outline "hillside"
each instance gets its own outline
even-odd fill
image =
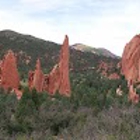
[[[6,52],[9,49],[13,50],[17,55],[19,57],[18,61],[21,66],[23,66],[26,64],[26,60],[29,59],[30,59],[29,67],[33,67],[37,58],[39,57],[42,61],[43,66],[50,66],[53,62],[54,64],[54,60],[53,56],[57,56],[55,55],[58,54],[60,47],[58,44],[51,42],[47,41],[37,38],[34,37],[29,35],[23,35],[15,32],[13,31],[5,30],[0,32],[0,56],[2,57]]]
[[[127,90],[126,81],[122,77],[119,79],[111,79],[112,74],[116,73],[119,74],[119,70],[116,65],[121,60],[117,58],[107,57],[95,53],[74,49],[70,47],[70,69],[71,91],[71,96],[68,98],[57,93],[53,96],[51,96],[45,92],[39,93],[34,90],[30,91],[25,85],[21,85],[24,92],[21,100],[17,101],[15,94],[7,94],[0,88],[0,131],[1,129],[0,139],[32,139],[36,140],[45,139],[68,139],[86,140],[87,138],[92,139],[106,139],[110,138],[113,139],[125,137],[127,140],[132,129],[132,125],[134,130],[132,139],[136,139],[137,134],[139,137],[139,131],[137,131],[139,126],[137,122],[135,122],[136,118],[133,117],[133,114],[139,118],[138,108],[129,108],[129,104],[127,98]],[[27,78],[29,68],[30,69],[34,69],[36,60],[40,56],[42,67],[44,72],[48,72],[52,69],[53,65],[57,63],[59,57],[60,45],[52,42],[33,37],[34,36],[20,34],[12,31],[0,31],[0,53],[1,59],[8,49],[11,49],[15,52],[18,59],[18,66],[20,74],[25,76]],[[116,90],[119,84],[122,86],[123,96],[120,97],[116,95]],[[126,126],[128,119],[133,122]],[[128,117],[125,116],[127,112]]]
[[[105,56],[111,58],[120,58],[108,50],[104,48],[97,48],[91,47],[83,44],[77,43],[79,44],[75,44],[69,47],[73,48],[71,49],[75,49],[83,52],[90,52],[94,54],[96,54],[100,56]]]
[[[28,74],[28,71],[35,68],[35,65],[37,58],[40,58],[42,67],[45,73],[49,73],[53,67],[59,60],[60,45],[50,41],[46,41],[35,37],[34,36],[21,34],[10,30],[3,30],[5,31],[0,31],[0,58],[2,58],[5,53],[10,49],[14,51],[16,55],[18,62],[18,67],[21,77],[27,78]],[[92,48],[97,53],[93,53],[93,51],[91,51],[91,48],[85,47],[86,51],[82,51],[73,47],[70,46],[70,71],[71,79],[73,80],[77,78],[79,74],[79,76],[84,75],[84,78],[88,78],[86,77],[91,74],[92,76],[95,75],[97,76],[98,74],[105,77],[109,77],[109,79],[116,78],[118,77],[119,71],[116,66],[120,60],[119,58],[114,55],[110,53],[106,56],[103,50],[102,54],[100,48],[97,52],[97,49],[93,48]],[[112,55],[114,57],[108,57]]]

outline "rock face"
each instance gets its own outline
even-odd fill
[[[59,65],[55,65],[51,72],[50,73],[48,79],[48,89],[47,89],[50,94],[53,95],[54,95],[59,88],[60,84],[60,76]]]
[[[28,81],[30,89],[34,88],[38,91],[36,92],[42,92],[43,90],[44,75],[41,69],[41,66],[39,58],[36,63],[36,68],[34,72],[32,71],[29,72],[29,79],[28,77],[29,81]]]
[[[20,80],[17,68],[16,57],[15,57],[13,52],[10,49],[7,54],[4,57],[4,59],[1,65],[1,86],[6,90],[16,88],[14,89],[18,89],[20,82]]]
[[[70,92],[71,92],[70,88],[69,73],[69,43],[68,36],[65,36],[65,39],[61,48],[60,55],[60,59],[58,64],[56,64],[48,76],[48,92],[51,94],[56,94],[54,93],[58,90],[60,94],[67,96],[70,96]]]
[[[133,37],[131,41],[127,44],[126,44],[122,57],[121,66],[122,64],[122,73],[125,77],[128,83],[129,91],[129,99],[133,102],[138,102],[136,101],[140,98],[139,97],[136,93],[134,87],[134,85],[138,82],[140,82],[140,54],[139,56],[140,52],[140,35],[137,35]],[[135,98],[136,96],[136,100]]]
[[[70,96],[70,91],[71,93],[70,88],[69,73],[69,41],[68,36],[65,36],[65,39],[61,48],[60,57],[59,67],[60,77],[60,82],[59,93],[62,94],[67,95],[65,96]]]
[[[125,76],[125,77],[128,82],[128,85],[131,79],[132,83],[136,83],[135,82],[140,80],[140,55],[139,57],[140,51],[140,35],[135,35],[137,36],[133,37],[131,41],[127,44],[126,44],[122,57],[122,72]]]

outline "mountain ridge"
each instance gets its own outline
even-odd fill
[[[17,58],[18,67],[20,72],[21,73],[25,73],[26,76],[29,70],[33,70],[35,67],[36,61],[39,57],[40,59],[42,68],[45,73],[46,73],[50,72],[55,64],[57,64],[59,60],[60,48],[61,48],[60,44],[54,43],[56,42],[47,41],[34,37],[35,36],[21,34],[10,30],[2,30],[4,31],[0,31],[0,58],[2,59],[6,52],[10,49],[14,52]],[[90,50],[89,51],[85,51],[77,50],[74,47],[70,46],[70,59],[69,63],[70,67],[70,71],[74,73],[80,73],[84,71],[86,72],[93,71],[96,73],[103,60],[105,64],[111,65],[111,69],[105,72],[112,72],[112,67],[115,72],[115,68],[120,59],[116,57],[107,57],[104,55],[99,55],[90,51],[92,48],[86,48]]]
[[[97,48],[85,45],[86,44],[78,43],[77,43],[70,46],[73,50],[74,49],[79,50],[83,52],[90,52],[98,55],[102,55],[107,57],[116,58],[121,58],[110,51],[104,48]]]
[[[84,43],[76,43],[72,45],[70,45],[70,48],[82,51],[83,52],[89,52],[94,53],[98,55],[102,55],[108,57],[114,58],[118,58],[120,57],[116,55],[110,51],[104,48],[97,48],[83,44]],[[43,42],[51,42],[59,45],[61,45],[52,41],[50,41],[36,37],[32,35],[19,33],[15,31],[7,29],[8,30],[4,30],[0,31],[0,36],[4,36],[8,38],[8,36],[10,40],[16,40],[16,38],[20,37],[18,36],[23,37],[28,40],[35,40],[33,41],[37,40]]]

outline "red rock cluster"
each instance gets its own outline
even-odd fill
[[[68,37],[66,36],[63,44],[61,49],[60,58],[59,66],[60,78],[60,83],[59,92],[62,94],[69,96],[70,92],[70,88],[69,73],[69,44]]]
[[[48,79],[48,84],[47,82],[48,86],[47,84],[48,88],[47,91],[52,95],[54,95],[59,88],[60,86],[60,76],[59,63],[57,66],[56,64],[50,73],[49,72]]]
[[[61,48],[60,57],[59,63],[55,65],[51,72],[47,75],[44,75],[41,69],[40,63],[39,59],[37,62],[35,71],[30,71],[29,73],[28,84],[30,89],[36,88],[35,89],[39,92],[46,91],[50,94],[53,95],[57,92],[55,91],[59,91],[59,93],[63,95],[70,96],[70,89],[69,72],[69,41],[67,36],[66,36],[62,46]]]
[[[36,66],[35,71],[29,71],[28,80],[28,85],[30,89],[36,88],[35,89],[39,92],[46,91],[50,94],[53,95],[57,92],[55,91],[59,91],[59,93],[63,95],[70,96],[70,90],[69,71],[69,41],[67,36],[66,36],[62,46],[61,49],[59,61],[59,63],[55,65],[51,72],[48,74],[44,74],[41,68],[40,60],[38,59],[36,63]],[[19,89],[20,84],[20,80],[17,67],[16,57],[14,53],[13,53],[10,49],[6,55],[5,55],[3,60],[0,61],[0,86],[6,90],[7,91],[13,92],[17,95],[17,99],[20,99],[22,95],[22,91],[20,90]]]
[[[135,103],[137,103],[139,99],[139,95],[137,94],[136,93],[136,89],[134,89],[134,85],[138,83],[139,81],[140,83],[140,54],[139,56],[140,52],[140,35],[137,35],[133,37],[131,41],[127,44],[126,45],[124,49],[124,51],[122,57],[121,66],[122,64],[122,73],[125,77],[128,83],[129,91],[129,100],[130,100]]]

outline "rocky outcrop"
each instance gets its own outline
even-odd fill
[[[47,91],[52,95],[54,95],[59,88],[60,86],[60,76],[59,65],[55,65],[51,72],[49,73],[48,78],[48,87]]]
[[[15,57],[13,52],[10,49],[6,55],[5,55],[3,60],[1,64],[1,86],[6,90],[16,88],[14,89],[18,89],[20,82],[19,74],[18,73],[17,66],[16,57]]]
[[[140,35],[137,35],[133,37],[131,41],[127,44],[126,45],[124,49],[124,52],[123,52],[121,64],[122,68],[121,70],[123,75],[124,75],[126,80],[127,80],[129,89],[129,99],[133,102],[139,98],[135,91],[134,86],[136,83],[140,81],[140,54],[139,56],[140,52]]]
[[[41,66],[39,58],[36,63],[36,68],[34,72],[32,71],[29,72],[29,76],[28,81],[29,79],[28,83],[30,88],[31,89],[35,88],[37,91],[38,92],[42,92],[43,90],[44,75],[41,69]]]
[[[129,88],[129,93],[128,97],[129,101],[131,101],[133,103],[137,104],[138,103],[140,98],[138,94],[137,94],[135,89],[134,89],[133,85],[130,85]]]
[[[48,78],[48,92],[51,94],[56,94],[54,93],[58,90],[60,94],[67,96],[70,96],[70,92],[71,92],[70,88],[69,73],[69,43],[68,36],[65,36],[65,39],[61,48],[60,54],[60,58],[59,63],[55,65],[51,72],[49,73]]]
[[[59,93],[67,96],[70,96],[70,88],[69,73],[69,43],[68,36],[66,36],[62,46],[61,48],[60,57],[59,67],[60,77],[60,82]]]
[[[140,35],[135,35],[137,36],[133,37],[131,41],[127,44],[126,44],[122,57],[122,74],[124,74],[127,81],[129,82],[131,79],[132,83],[136,83],[135,82],[140,80],[140,55],[139,57],[140,51]]]

